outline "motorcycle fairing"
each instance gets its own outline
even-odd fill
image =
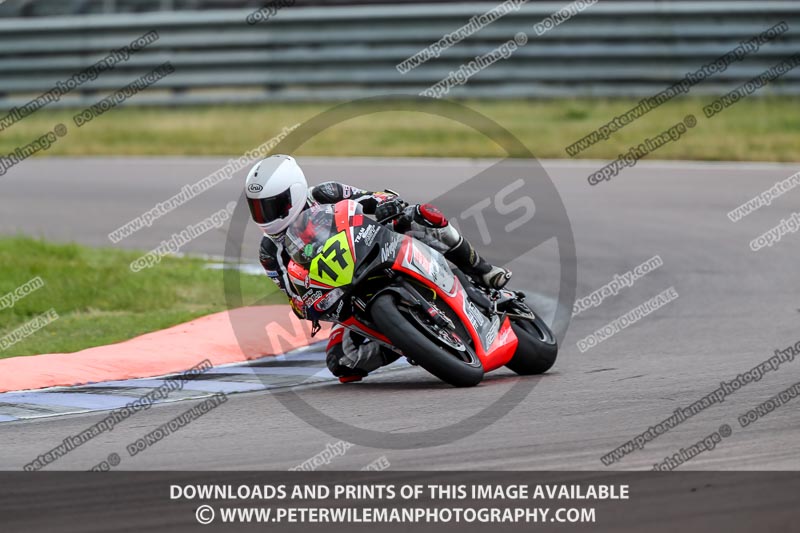
[[[443,256],[423,243],[406,235],[403,241],[393,268],[408,275],[434,290],[438,297],[444,300],[459,317],[473,340],[476,352],[487,372],[507,364],[515,353],[518,341],[511,327],[510,319],[505,318],[501,324],[499,318],[489,319],[466,297],[466,292]]]

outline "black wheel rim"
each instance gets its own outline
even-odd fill
[[[447,346],[439,346],[453,356],[469,366],[478,367],[482,366],[482,364],[471,346],[463,341],[454,332],[446,331],[447,338],[441,334],[446,332],[441,328],[430,323],[417,312],[411,309],[403,309],[404,314],[410,317],[414,323],[418,325],[421,332],[432,341],[439,343],[443,343]]]

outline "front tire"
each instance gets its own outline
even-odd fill
[[[378,297],[372,305],[371,315],[372,319],[386,337],[407,356],[411,358],[426,370],[443,381],[457,387],[473,387],[482,381],[484,373],[482,366],[479,361],[471,363],[464,360],[439,345],[422,332],[412,318],[407,316],[397,306],[394,295],[388,293]]]

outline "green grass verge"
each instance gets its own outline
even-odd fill
[[[331,103],[275,103],[259,105],[176,108],[116,108],[78,129],[71,121],[76,110],[41,110],[5,130],[0,137],[0,153],[7,153],[53,129],[57,123],[66,124],[70,131],[42,156],[137,155],[238,155],[270,139],[284,128],[307,120],[335,105]],[[703,117],[702,108],[714,98],[679,97],[650,112],[612,136],[581,153],[580,158],[610,159],[671,126],[688,114],[696,115],[699,124],[678,142],[668,144],[649,157],[660,159],[785,161],[800,161],[800,98],[781,97],[747,98],[710,119]],[[394,113],[385,112],[360,117],[331,128],[304,145],[295,155],[366,156],[494,157],[504,155],[503,150],[481,134],[457,123],[422,112]],[[568,158],[564,148],[638,103],[633,99],[563,99],[556,100],[470,101],[464,103],[495,120],[522,140],[538,158]]]
[[[141,253],[111,249],[95,249],[72,244],[54,244],[25,237],[0,238],[0,298],[37,276],[45,282],[44,286],[18,301],[13,307],[0,309],[0,338],[53,307],[60,317],[28,337],[0,352],[0,358],[43,353],[68,353],[90,347],[123,341],[145,333],[169,327],[205,315],[226,309],[222,271],[204,269],[206,262],[198,259],[165,257],[160,264],[135,274],[129,270],[129,265]],[[285,299],[265,276],[241,275],[241,285],[246,304],[266,298],[267,303],[283,303]]]

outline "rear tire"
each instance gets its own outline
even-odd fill
[[[533,375],[545,373],[553,366],[556,360],[558,351],[557,339],[545,322],[536,314],[536,321],[521,319],[512,319],[512,328],[518,339],[518,346],[513,359],[505,366],[520,375]]]
[[[372,319],[386,337],[407,356],[411,358],[423,368],[441,380],[456,387],[473,387],[482,381],[484,372],[479,360],[477,366],[473,366],[440,346],[419,329],[413,321],[397,308],[394,297],[390,292],[378,297],[372,305],[371,315]]]

